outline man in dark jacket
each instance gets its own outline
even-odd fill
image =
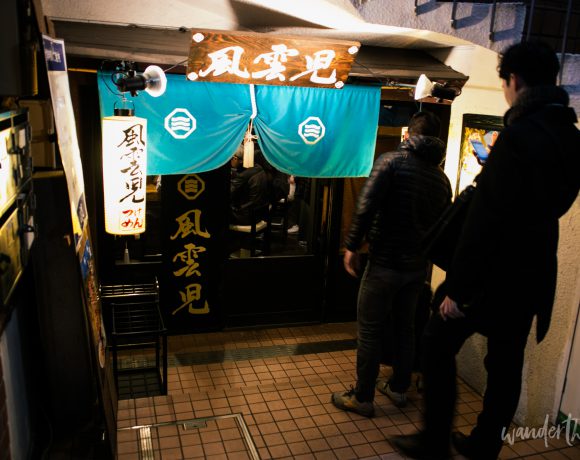
[[[420,249],[421,239],[452,199],[450,184],[440,165],[445,157],[445,144],[439,139],[440,123],[436,116],[425,112],[414,114],[409,123],[409,139],[400,144],[397,150],[383,154],[375,161],[372,171],[359,196],[357,206],[345,244],[344,267],[350,275],[358,277],[358,250],[367,236],[370,242],[369,259],[361,282],[358,303],[357,385],[350,391],[333,393],[332,401],[337,407],[366,416],[374,415],[374,390],[380,367],[382,345],[389,317],[393,318],[393,375],[388,382],[380,381],[376,388],[388,396],[400,407],[406,404],[405,392],[410,385],[414,359],[414,318],[416,305],[426,278],[428,262]]]
[[[231,163],[232,170],[231,173],[230,192],[231,212],[231,223],[241,225],[250,225],[251,221],[252,213],[256,213],[255,218],[259,220],[263,219],[266,212],[269,201],[269,188],[267,175],[261,165],[256,163],[251,168],[243,168],[243,146],[240,146],[232,158]]]
[[[501,132],[477,181],[477,187],[446,280],[447,296],[441,304],[438,315],[433,315],[426,328],[424,338],[423,373],[425,381],[425,410],[423,431],[412,435],[397,437],[393,441],[405,455],[415,458],[444,458],[448,455],[456,392],[455,356],[466,339],[476,331],[487,337],[487,384],[482,410],[470,435],[454,433],[451,437],[457,451],[470,459],[496,459],[519,401],[525,347],[534,315],[537,319],[536,339],[541,342],[548,330],[556,285],[559,219],[574,203],[580,188],[580,134],[574,124],[577,120],[573,109],[568,108],[568,93],[555,85],[559,67],[557,56],[547,45],[527,42],[511,46],[501,58],[499,73],[507,102],[511,107],[504,116],[505,129]]]

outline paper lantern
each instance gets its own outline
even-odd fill
[[[105,226],[106,233],[117,235],[130,235],[144,233],[146,226],[146,185],[147,163],[147,119],[131,116],[112,116],[103,118],[102,123],[102,150]]]

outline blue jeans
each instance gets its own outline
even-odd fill
[[[426,268],[413,271],[400,271],[379,266],[368,262],[361,283],[358,296],[358,317],[357,380],[355,392],[358,400],[362,402],[370,402],[374,400],[375,383],[379,373],[383,343],[389,321],[393,321],[393,334],[392,338],[393,348],[393,374],[389,382],[391,390],[398,392],[405,392],[410,385],[415,353],[415,341],[414,326],[416,305],[426,278]]]

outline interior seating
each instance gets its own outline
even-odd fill
[[[258,247],[261,246],[261,255],[269,255],[270,249],[270,236],[272,223],[271,218],[270,207],[269,203],[261,206],[257,206],[250,209],[250,225],[229,224],[230,231],[237,232],[242,236],[242,247],[250,249],[250,257],[254,257],[257,255]]]

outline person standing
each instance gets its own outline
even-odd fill
[[[517,408],[521,387],[524,352],[534,316],[537,320],[536,338],[539,343],[548,332],[556,285],[559,218],[566,213],[577,197],[580,187],[580,133],[575,126],[577,119],[566,92],[555,84],[560,65],[554,51],[544,43],[525,42],[509,47],[500,59],[499,72],[505,97],[510,107],[504,117],[505,129],[500,133],[478,178],[477,185],[445,283],[446,295],[439,308],[439,314],[432,316],[425,329],[423,363],[425,410],[422,430],[418,433],[393,438],[393,443],[407,456],[419,459],[435,459],[448,457],[450,437],[457,452],[471,459],[496,459],[503,445],[502,433],[508,429]],[[451,432],[456,395],[456,376],[455,357],[466,339],[476,331],[487,337],[487,355],[484,362],[487,372],[487,383],[482,410],[469,436]]]
[[[265,213],[269,202],[269,189],[268,178],[261,164],[255,163],[253,167],[243,168],[243,156],[244,154],[243,145],[240,145],[231,160],[231,171],[230,196],[231,206],[230,223],[241,225],[251,225],[252,212],[263,209]],[[255,218],[262,219],[263,215],[259,215]]]
[[[406,403],[406,391],[410,385],[414,360],[414,320],[416,305],[426,279],[428,263],[420,248],[421,239],[451,201],[451,189],[449,181],[440,166],[445,156],[445,143],[439,139],[440,123],[436,116],[427,112],[419,112],[412,116],[408,126],[409,138],[400,144],[397,150],[382,154],[375,162],[371,173],[359,195],[357,205],[345,243],[344,266],[347,272],[354,277],[358,276],[359,256],[357,252],[366,236],[370,242],[369,259],[359,288],[357,317],[358,325],[357,374],[356,387],[349,391],[333,393],[331,400],[335,406],[369,417],[374,415],[374,396],[375,386],[401,407]],[[389,316],[393,318],[393,374],[389,381],[376,381],[379,373],[383,340]]]

